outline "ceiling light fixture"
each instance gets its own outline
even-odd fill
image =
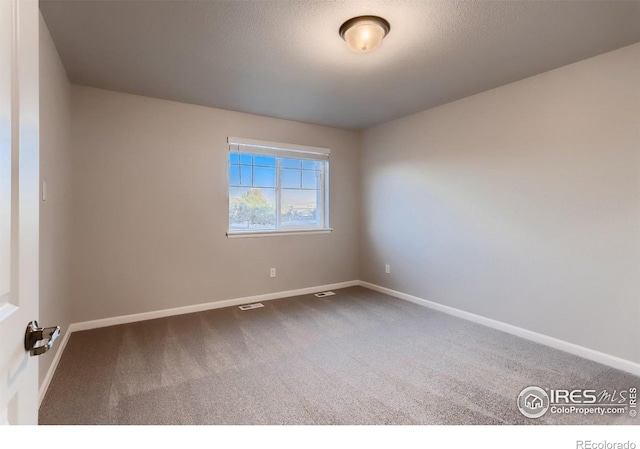
[[[342,24],[339,30],[340,37],[344,39],[352,51],[359,53],[367,53],[372,51],[379,47],[383,39],[390,32],[390,25],[388,21],[380,17],[374,16],[359,16],[348,20]]]

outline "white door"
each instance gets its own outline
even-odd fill
[[[38,317],[39,189],[39,63],[38,28],[40,23],[37,0],[0,0],[0,424],[36,424],[38,411],[38,357],[31,356],[25,349],[25,331],[28,323]]]

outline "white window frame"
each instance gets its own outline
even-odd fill
[[[323,215],[323,223],[314,227],[280,227],[281,214],[280,210],[281,194],[280,178],[281,174],[280,159],[276,159],[276,225],[274,230],[232,230],[227,227],[227,238],[263,237],[270,236],[320,234],[330,233],[333,229],[329,225],[329,163],[330,149],[318,147],[267,141],[235,137],[227,137],[229,152],[235,151],[246,154],[255,154],[271,156],[278,158],[290,158],[322,161],[326,163],[322,172],[321,183],[323,187],[322,209]],[[227,202],[229,206],[229,179],[227,178]],[[227,158],[227,177],[229,164],[229,158]]]

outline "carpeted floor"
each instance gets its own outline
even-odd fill
[[[234,307],[73,333],[40,409],[40,424],[599,424],[640,424],[640,418],[604,416],[547,415],[537,419],[524,418],[516,408],[516,398],[523,387],[617,389],[640,388],[640,378],[584,359],[360,287],[337,290],[335,296],[320,298],[308,295],[265,302],[265,308],[243,311]]]

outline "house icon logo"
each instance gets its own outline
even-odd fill
[[[533,394],[529,394],[525,399],[525,404],[528,408],[533,409],[538,409],[542,407],[543,406],[543,402],[541,398]]]
[[[522,390],[518,396],[517,403],[518,408],[525,417],[532,418],[538,418],[544,415],[547,411],[549,407],[550,401],[548,394],[541,388],[534,386],[530,386]]]

